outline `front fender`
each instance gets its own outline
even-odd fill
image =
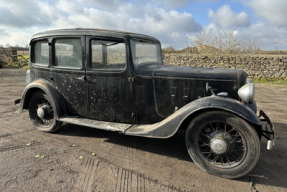
[[[184,120],[194,113],[201,110],[210,109],[218,109],[228,111],[237,115],[249,122],[256,125],[261,125],[261,122],[256,115],[252,110],[242,103],[234,99],[215,96],[211,96],[209,97],[205,97],[194,101],[189,103],[162,121],[158,123],[150,125],[136,125],[129,129],[124,133],[127,135],[134,135],[147,137],[160,138],[168,138],[175,134]]]
[[[54,86],[49,82],[45,80],[41,79],[34,81],[26,86],[21,98],[20,105],[16,113],[20,113],[24,110],[22,109],[28,109],[30,98],[35,91],[41,90],[47,94],[53,101],[55,105],[56,109],[56,117],[57,119],[65,114],[65,108],[64,104],[61,100]]]

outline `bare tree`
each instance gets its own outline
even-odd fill
[[[258,41],[249,39],[250,38],[245,38],[236,34],[236,30],[235,29],[231,30],[223,30],[218,24],[215,29],[210,29],[204,30],[200,33],[195,35],[195,37],[191,39],[192,42],[195,47],[197,47],[200,53],[217,53],[215,54],[224,53],[233,54],[244,53],[248,53],[253,54],[260,49],[260,44]]]
[[[260,42],[256,41],[258,40],[253,40],[249,38],[245,39],[242,43],[242,48],[243,52],[247,53],[254,54],[259,52],[261,48]]]

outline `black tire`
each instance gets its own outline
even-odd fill
[[[50,99],[48,95],[42,91],[36,91],[32,96],[29,102],[29,112],[30,118],[35,128],[43,132],[56,132],[61,127],[62,123],[62,122],[56,120],[55,104],[54,103],[52,99]],[[40,118],[37,113],[38,108],[42,107],[45,106],[48,110],[44,116],[45,117]]]
[[[260,156],[260,145],[259,138],[254,128],[240,117],[230,113],[222,111],[212,111],[203,113],[194,118],[189,125],[186,132],[186,145],[189,154],[198,167],[199,167],[206,172],[220,177],[232,179],[238,178],[243,176],[250,172],[256,165]]]

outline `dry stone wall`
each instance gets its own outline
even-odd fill
[[[171,53],[163,53],[163,61],[165,65],[175,65],[184,66],[201,67],[222,68],[239,69],[243,70],[248,73],[249,77],[262,79],[279,80],[287,80],[287,55],[283,56],[261,56],[251,55],[253,56],[245,55],[226,56],[200,55],[196,54],[192,55]]]

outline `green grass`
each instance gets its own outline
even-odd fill
[[[25,59],[29,58],[29,55],[22,55]],[[18,56],[17,59],[20,60],[21,58],[21,56]]]
[[[266,79],[253,79],[253,82],[258,83],[263,83],[278,84],[287,84],[287,81],[282,80],[278,80]]]
[[[23,69],[29,69],[29,65],[24,65],[26,66],[20,67]]]
[[[3,68],[19,68],[17,64],[17,66],[15,65],[10,65],[10,66],[7,64],[3,64]]]
[[[28,65],[20,66],[19,67],[19,62],[14,62],[13,65],[9,65],[8,63],[4,62],[3,64],[3,68],[16,68],[29,69],[29,63]]]

